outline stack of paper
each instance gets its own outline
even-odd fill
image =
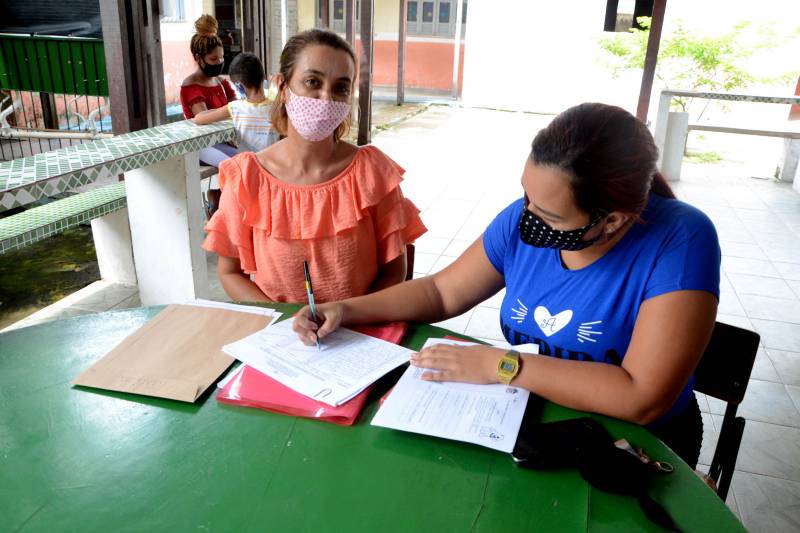
[[[502,384],[480,385],[461,383],[424,381],[419,377],[427,370],[412,366],[405,372],[379,409],[372,421],[372,425],[473,443],[510,453],[514,447],[529,395],[527,390]],[[429,339],[425,347],[442,343],[460,345],[470,345],[475,344],[441,339]],[[535,352],[538,348],[534,345],[529,351]]]
[[[341,328],[325,338],[319,350],[314,346],[309,347],[302,344],[291,327],[291,321],[287,320],[265,328],[236,342],[223,347],[224,352],[263,373],[295,391],[331,406],[338,406],[348,401],[386,373],[409,360],[412,350],[347,329]]]
[[[218,401],[229,404],[250,407],[292,416],[311,418],[346,426],[352,425],[356,420],[368,397],[371,387],[368,387],[350,400],[339,406],[334,407],[312,399],[280,383],[246,364],[242,364],[217,384],[220,390],[216,397]],[[356,328],[360,332],[396,344],[400,343],[408,327],[406,322],[396,322],[374,326],[361,326]]]

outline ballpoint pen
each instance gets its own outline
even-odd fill
[[[306,290],[311,314],[311,318],[316,324],[317,322],[316,310],[315,306],[313,292],[309,270],[307,261],[304,261],[303,264]],[[315,331],[316,341],[316,345],[319,351],[320,349],[320,342],[318,334]]]

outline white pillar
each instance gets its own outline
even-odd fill
[[[133,257],[131,237],[128,220],[128,212],[127,207],[91,221],[92,231],[101,278],[106,281],[136,284],[137,280]]]
[[[657,164],[660,169],[662,164],[664,147],[668,125],[667,123],[668,119],[670,105],[672,97],[671,93],[667,91],[661,91],[655,126],[654,138],[659,154],[659,158]]]
[[[660,169],[665,178],[670,181],[678,181],[680,178],[681,169],[688,132],[688,121],[689,117],[688,113],[678,112],[670,112],[668,116]]]
[[[800,139],[784,139],[784,151],[779,165],[780,169],[779,180],[789,182],[796,181],[795,177],[797,173],[798,166],[798,162],[800,159]]]
[[[208,298],[209,292],[205,252],[201,248],[203,237],[204,214],[201,204],[198,154],[194,152],[126,173],[126,186],[130,225],[135,263],[141,301],[143,305],[165,304],[179,302],[194,298]]]

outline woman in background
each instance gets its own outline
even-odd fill
[[[228,81],[220,78],[224,62],[224,51],[221,39],[218,35],[218,23],[212,15],[203,15],[195,21],[195,32],[190,43],[190,50],[198,68],[183,81],[180,90],[180,97],[185,119],[191,119],[201,112],[226,106],[231,101],[235,100],[236,94]],[[219,143],[199,150],[199,158],[202,163],[215,167],[238,152],[236,148],[226,143]],[[219,188],[211,184],[206,202],[206,208],[209,216],[218,208],[220,193]]]

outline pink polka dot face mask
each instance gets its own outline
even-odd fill
[[[312,142],[321,141],[332,135],[335,129],[343,122],[350,112],[350,103],[313,98],[295,95],[287,86],[288,100],[285,105],[288,117],[296,131],[305,139]]]

